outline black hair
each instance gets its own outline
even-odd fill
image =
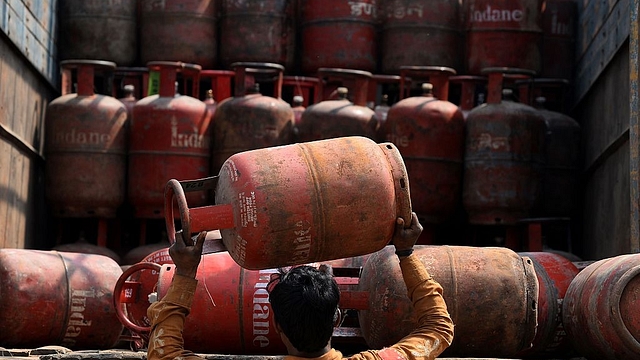
[[[319,270],[313,267],[304,265],[292,268],[287,272],[281,271],[279,280],[270,293],[269,297],[275,320],[292,344],[298,351],[311,353],[319,351],[327,345],[333,333],[334,319],[339,301],[340,293],[337,283],[329,272]]]

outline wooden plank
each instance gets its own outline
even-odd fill
[[[578,35],[583,37],[578,43],[588,42],[581,56],[577,56],[573,105],[580,102],[615,55],[628,38],[630,25],[629,18],[629,0],[619,0],[613,6],[609,12],[607,7],[600,7],[586,8],[581,15],[583,26],[582,30],[587,34]],[[601,21],[601,26],[597,25]]]
[[[1,0],[0,7],[0,30],[5,33],[29,61],[47,80],[52,87],[57,88],[58,69],[56,65],[57,50],[55,40],[55,8],[45,1],[5,0]],[[35,9],[39,15],[35,16],[30,9]]]
[[[630,113],[629,121],[630,133],[630,169],[629,173],[630,183],[630,232],[629,243],[630,251],[636,253],[640,252],[640,180],[639,176],[640,162],[640,118],[640,95],[639,80],[640,67],[638,53],[640,49],[640,27],[638,23],[639,3],[640,0],[631,0],[630,15],[630,40],[629,49]]]
[[[7,222],[9,210],[9,197],[10,199],[9,177],[11,158],[11,145],[0,139],[0,229],[6,229],[8,226]],[[12,241],[6,237],[4,230],[0,237],[0,244],[3,248],[10,247]]]

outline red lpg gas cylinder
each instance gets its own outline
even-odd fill
[[[59,23],[59,38],[58,49],[61,60],[78,59],[98,59],[112,61],[122,66],[132,66],[137,56],[137,1],[129,0],[110,1],[96,0],[67,0],[60,2],[58,15]],[[32,16],[31,20],[35,21]]]
[[[511,358],[521,351],[530,347],[536,332],[538,282],[531,259],[521,257],[507,248],[415,245],[414,251],[433,278],[442,285],[444,298],[455,326],[455,336],[452,344],[442,355],[448,357],[486,357]],[[370,348],[380,349],[393,344],[412,331],[418,325],[412,304],[408,296],[396,255],[392,246],[388,246],[383,250],[371,255],[365,265],[360,276],[359,289],[369,293],[369,310],[359,311],[359,320],[363,335]]]
[[[463,188],[463,205],[468,215],[469,223],[483,225],[515,225],[519,219],[527,218],[531,210],[539,200],[544,148],[545,125],[544,120],[538,111],[527,105],[510,101],[502,101],[503,77],[513,73],[527,73],[525,69],[489,68],[484,70],[488,77],[488,92],[487,103],[474,108],[467,116]]]
[[[453,76],[449,78],[451,84],[458,85],[460,86],[460,98],[458,104],[466,121],[469,111],[485,102],[486,94],[486,88],[487,78],[483,76],[477,76],[463,75],[461,76]]]
[[[315,74],[320,67],[358,69],[365,71],[377,71],[377,7],[376,0],[347,1],[339,0],[305,0],[300,3],[302,48],[301,67],[302,72],[306,74]]]
[[[518,357],[533,358],[557,358],[570,357],[573,352],[562,322],[562,305],[567,290],[579,271],[575,264],[565,257],[558,254],[547,252],[522,252],[518,255],[530,258],[533,262],[539,285],[538,301],[537,305],[538,311],[538,327],[531,348],[522,352]]]
[[[284,69],[281,65],[269,63],[260,63],[243,62],[232,64],[235,71],[235,96],[219,103],[213,120],[213,148],[211,173],[217,173],[226,159],[232,155],[240,152],[291,143],[294,116],[290,105],[281,99],[282,83]],[[268,73],[276,73],[273,97],[263,95],[258,92],[247,92],[249,79],[247,72],[254,69]]]
[[[132,117],[133,112],[133,108],[137,100],[134,94],[135,92],[135,88],[133,84],[128,84],[123,87],[123,97],[118,99],[120,101],[124,104],[127,110],[129,122]]]
[[[46,114],[45,150],[46,156],[46,196],[54,216],[67,217],[92,217],[111,218],[116,216],[117,209],[125,200],[125,183],[127,147],[127,111],[124,105],[115,98],[94,93],[94,76],[96,71],[111,71],[116,68],[114,63],[102,61],[84,60],[70,60],[61,62],[63,87],[63,95],[49,103]],[[77,93],[66,92],[70,86],[73,72],[77,73]]]
[[[551,78],[562,78],[571,79],[573,74],[576,30],[578,21],[578,2],[573,0],[545,0],[542,12],[542,48],[541,52],[542,58],[542,65],[541,76]]]
[[[33,348],[51,345],[61,345],[74,350],[81,349],[110,349],[117,343],[122,332],[123,328],[117,317],[112,301],[114,287],[122,271],[118,264],[110,258],[101,255],[18,249],[0,249],[0,288],[2,292],[0,299],[0,320],[4,326],[0,334],[0,343],[6,348]]]
[[[467,73],[473,75],[479,75],[485,67],[508,67],[530,69],[537,72],[541,71],[541,54],[540,43],[542,38],[541,21],[541,11],[544,0],[470,0],[465,2],[466,31]]]
[[[381,16],[382,28],[381,32],[382,44],[381,68],[384,73],[399,73],[401,66],[412,64],[431,64],[450,67],[458,70],[462,69],[463,38],[461,31],[460,1],[456,0],[435,1],[431,0],[396,0],[392,1],[383,1],[383,7]],[[429,50],[425,51],[426,46]]]
[[[147,65],[151,71],[160,71],[159,94],[146,97],[138,101],[134,107],[129,146],[129,168],[128,197],[135,211],[135,216],[144,219],[163,217],[163,187],[170,178],[188,179],[208,176],[210,169],[210,117],[206,105],[201,101],[190,96],[176,94],[175,80],[178,72],[186,68],[186,64],[175,62],[151,62]],[[205,205],[207,201],[205,194],[189,194],[189,201],[195,204]],[[191,67],[200,67],[191,63]]]
[[[207,353],[238,354],[282,354],[287,352],[275,328],[266,288],[271,274],[277,272],[277,268],[254,271],[244,269],[237,265],[227,252],[203,255],[197,274],[198,283],[190,313],[184,324],[184,335],[185,347],[193,351]],[[114,301],[118,310],[118,316],[128,329],[143,336],[148,335],[150,328],[146,313],[150,304],[149,299],[160,299],[166,294],[176,269],[170,261],[162,265],[145,262],[134,265],[125,271],[118,280],[114,292]],[[353,257],[323,263],[331,266],[342,293],[339,306],[343,310],[363,307],[360,298],[367,299],[366,294],[344,290],[352,283],[357,283],[357,275],[366,257]],[[343,273],[354,273],[356,278],[351,280],[348,276],[339,276]],[[333,334],[341,334],[341,328],[337,327]]]
[[[570,341],[576,351],[588,358],[608,360],[619,359],[635,359],[640,358],[640,316],[638,310],[640,306],[640,254],[629,254],[601,260],[589,265],[580,272],[571,283],[567,291],[563,305],[563,323]]]
[[[210,116],[214,116],[217,106],[219,102],[232,96],[231,91],[231,85],[232,79],[235,74],[233,71],[221,70],[202,70],[200,73],[200,77],[204,83],[208,78],[210,82],[208,89],[207,87],[205,100],[203,100],[210,112]]]
[[[452,68],[424,66],[402,66],[401,78],[411,75],[414,82],[418,78],[428,78],[431,83],[425,83],[423,89],[426,93],[422,96],[410,97],[399,101],[390,108],[385,124],[379,130],[379,139],[395,143],[405,160],[408,173],[412,183],[412,206],[423,224],[441,223],[451,217],[459,205],[462,182],[462,166],[464,150],[465,127],[463,114],[456,105],[448,101],[449,76],[456,73]],[[404,81],[401,81],[401,94],[404,94]]]
[[[181,61],[198,64],[205,68],[215,68],[217,49],[216,45],[218,40],[216,19],[217,15],[217,1],[209,0],[200,1],[186,0],[140,0],[140,7],[141,11],[140,18],[140,57],[143,64],[153,61],[165,60],[170,61]]]
[[[270,0],[230,1],[222,1],[221,8],[219,58],[222,67],[228,68],[233,63],[242,61],[249,62],[266,62],[282,64],[287,69],[294,69],[296,37],[295,18],[297,1],[285,0]]]
[[[321,100],[321,96],[319,93],[319,79],[315,77],[295,76],[283,76],[283,93],[291,92],[293,96],[301,96],[303,100],[302,106],[307,107],[311,104],[319,102]]]
[[[350,136],[363,136],[372,139],[376,139],[375,129],[379,125],[374,111],[366,106],[368,91],[368,82],[373,74],[365,71],[343,69],[319,68],[318,73],[320,80],[319,93],[324,94],[329,85],[337,82],[345,86],[337,88],[338,100],[328,99],[309,106],[303,113],[297,128],[296,141],[303,142]],[[347,99],[349,92],[348,87],[353,95],[353,102]]]
[[[237,263],[247,269],[261,269],[363,255],[379,250],[391,240],[397,217],[410,219],[411,211],[408,177],[398,149],[390,143],[377,144],[365,137],[345,137],[249,151],[233,155],[225,162],[218,177],[179,183],[173,179],[167,184],[165,209],[167,232],[170,237],[175,234],[172,200],[177,200],[183,231],[190,234],[205,230],[220,229],[225,247]],[[215,205],[189,209],[184,197],[183,186],[186,191],[216,190]]]
[[[400,76],[392,75],[374,74],[369,82],[367,100],[367,106],[373,109],[378,119],[378,129],[386,120],[390,104],[397,101],[401,98],[398,94],[401,80]],[[407,89],[409,87],[410,79],[405,79]]]

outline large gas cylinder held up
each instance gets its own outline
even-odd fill
[[[464,47],[464,43],[460,27],[461,18],[460,13],[461,2],[457,0],[436,1],[432,0],[400,0],[386,1],[382,0],[381,21],[382,25],[381,34],[382,48],[381,55],[381,69],[383,73],[396,74],[400,72],[400,67],[412,64],[432,64],[462,70],[463,65],[461,61]],[[423,51],[427,45],[430,51]]]
[[[562,322],[562,312],[563,300],[567,290],[579,271],[576,265],[568,259],[561,255],[548,252],[522,252],[517,255],[530,258],[533,263],[539,285],[538,300],[537,306],[538,312],[537,322],[538,326],[535,337],[532,343],[532,347],[522,352],[517,357],[540,359],[545,358],[559,358],[570,357],[573,351]]]
[[[112,300],[114,287],[122,271],[119,265],[111,259],[101,255],[18,249],[0,249],[0,288],[2,292],[0,299],[0,320],[3,324],[3,329],[0,333],[0,343],[6,348],[34,348],[51,345],[61,345],[74,350],[87,349],[111,349],[118,341],[124,327],[119,321]]]
[[[211,170],[211,175],[219,172],[224,162],[232,155],[240,152],[274,146],[290,144],[292,139],[294,115],[290,105],[281,99],[282,86],[284,67],[278,64],[268,63],[241,62],[232,64],[235,72],[235,78],[234,97],[219,102],[213,120],[213,148]],[[259,83],[250,80],[266,74],[273,83],[273,96],[267,96],[260,93]]]
[[[220,20],[219,62],[222,67],[227,68],[233,63],[242,61],[249,62],[265,62],[282,64],[287,69],[294,69],[296,34],[296,0],[264,0],[238,1],[224,0],[221,7]]]
[[[372,72],[377,70],[378,63],[377,44],[377,5],[376,0],[347,1],[339,0],[306,0],[300,2],[302,55],[301,56],[301,71],[305,74],[315,74],[320,67],[334,68],[357,69]]]
[[[142,64],[154,61],[180,61],[198,64],[207,69],[214,68],[217,58],[217,7],[218,1],[210,0],[199,1],[183,0],[140,0],[140,56]]]
[[[468,114],[466,125],[463,189],[463,205],[468,215],[468,223],[478,225],[515,225],[519,219],[527,218],[540,197],[540,185],[543,166],[545,123],[540,113],[532,107],[509,100],[503,100],[503,79],[511,74],[534,74],[528,70],[508,68],[488,68],[482,71],[488,75],[488,94],[486,103],[475,108]],[[511,94],[513,89],[504,89],[506,93]]]
[[[63,95],[50,103],[46,113],[45,152],[47,159],[45,168],[46,180],[46,197],[55,217],[89,217],[114,218],[119,207],[125,200],[127,157],[127,111],[124,104],[113,97],[94,93],[94,77],[97,72],[112,72],[116,65],[111,62],[88,60],[69,60],[61,62],[63,89]],[[77,77],[77,93],[69,93],[74,72]]]
[[[442,355],[448,357],[489,357],[510,358],[519,352],[530,347],[536,332],[538,282],[531,259],[519,256],[507,248],[488,247],[442,246],[416,245],[414,251],[429,272],[444,288],[443,294],[448,310],[455,325],[455,336],[452,344]],[[369,293],[369,308],[359,312],[359,322],[364,337],[370,347],[377,349],[392,345],[415,329],[417,321],[414,309],[408,296],[398,261],[392,245],[370,256],[362,270],[359,283],[359,290]]]
[[[283,354],[287,351],[274,323],[267,287],[272,274],[279,272],[277,268],[255,271],[247,270],[237,265],[227,252],[203,255],[198,269],[197,276],[198,283],[189,315],[185,320],[183,332],[185,347],[196,352],[207,353],[267,355]],[[123,324],[135,333],[148,335],[150,328],[146,315],[150,302],[146,299],[161,299],[167,292],[175,272],[175,266],[169,261],[162,265],[146,262],[136,264],[124,271],[118,280],[114,290],[114,301],[118,310],[118,316]],[[339,275],[350,271],[357,277],[359,268],[363,262],[361,256],[322,263],[332,267],[336,282],[341,288],[354,281],[353,277]],[[351,309],[358,306],[351,296],[341,296],[339,305],[342,310]],[[341,327],[339,325],[334,332],[340,334]],[[307,264],[316,268],[319,264]],[[337,339],[334,337],[331,342],[335,344]]]
[[[208,176],[210,169],[210,117],[205,103],[191,96],[176,94],[176,83],[177,73],[189,68],[191,72],[200,69],[198,65],[175,62],[151,62],[147,65],[151,71],[159,72],[159,94],[148,96],[138,101],[134,107],[129,146],[129,166],[128,197],[137,218],[147,219],[162,218],[164,198],[163,191],[165,183],[171,178],[188,179]],[[189,194],[189,201],[195,204],[206,205],[208,197],[203,194]]]
[[[466,70],[469,75],[480,75],[483,68],[500,66],[529,69],[539,73],[541,69],[541,52],[540,45],[542,37],[541,22],[541,15],[543,0],[470,0],[465,2],[466,55],[467,61]]]
[[[460,97],[458,103],[458,105],[462,112],[466,121],[469,111],[485,102],[487,78],[483,76],[463,75],[459,76],[453,76],[449,78],[451,84],[458,85],[459,83],[460,91]]]
[[[325,68],[320,68],[317,73],[320,80],[319,89],[320,94],[324,94],[331,83],[336,83],[347,86],[340,86],[335,90],[339,98],[324,100],[310,106],[304,111],[297,126],[296,141],[303,142],[350,136],[363,136],[375,140],[378,122],[374,111],[366,106],[368,91],[368,83],[372,74],[365,71],[347,69]],[[349,89],[353,95],[353,102],[348,99]]]
[[[448,101],[449,76],[455,74],[455,70],[445,67],[423,66],[401,66],[401,79],[411,75],[414,82],[420,78],[431,81],[422,85],[423,95],[405,98],[394,104],[390,109],[385,124],[380,128],[378,138],[382,141],[388,141],[395,144],[404,158],[409,176],[412,182],[412,207],[423,223],[434,224],[441,223],[451,217],[459,205],[462,186],[462,172],[464,149],[465,128],[464,117],[459,107]],[[404,81],[401,80],[401,95],[404,91]]]
[[[542,58],[542,63],[541,76],[549,78],[563,78],[571,80],[573,73],[573,67],[575,55],[576,31],[578,20],[578,3],[573,0],[545,0],[542,12],[542,19],[541,23],[543,35],[541,52]]]
[[[122,66],[132,66],[137,59],[137,2],[133,0],[115,1],[106,2],[101,0],[68,0],[60,2],[59,13],[59,38],[58,51],[62,60],[79,59],[93,60],[97,59],[114,62]]]
[[[563,305],[563,323],[570,341],[573,346],[581,355],[589,358],[606,360],[623,359],[635,359],[640,358],[640,314],[637,309],[640,304],[640,254],[628,254],[600,260],[589,265],[580,272],[571,283],[566,293]]]
[[[166,185],[165,221],[170,239],[175,239],[173,204],[177,202],[183,232],[191,234],[206,230],[219,229],[226,248],[237,263],[248,269],[262,269],[363,255],[383,248],[392,238],[397,217],[401,217],[409,223],[411,212],[408,176],[401,156],[397,148],[391,143],[378,144],[366,137],[344,137],[242,152],[232,156],[223,164],[219,176],[185,182],[171,181]],[[203,191],[215,188],[215,205],[190,209],[184,197],[185,191]]]

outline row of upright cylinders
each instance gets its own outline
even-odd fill
[[[110,96],[94,95],[92,77],[96,68],[113,69],[113,64],[101,61],[80,60],[63,62],[63,74],[71,75],[71,70],[77,70],[78,92],[64,95],[50,104],[47,113],[47,197],[56,217],[113,217],[127,195],[139,218],[162,218],[164,204],[163,189],[168,179],[191,180],[216,175],[224,161],[234,153],[274,146],[348,136],[363,136],[378,142],[392,141],[401,152],[409,175],[413,208],[425,223],[437,224],[447,220],[462,202],[472,224],[512,224],[531,215],[570,216],[576,204],[579,142],[579,124],[562,113],[538,109],[512,101],[503,101],[503,88],[510,81],[521,80],[519,93],[524,102],[531,97],[525,93],[540,94],[531,72],[522,69],[486,68],[487,77],[451,77],[456,73],[451,68],[414,66],[404,67],[401,75],[385,80],[400,83],[400,100],[385,111],[377,113],[365,105],[374,77],[366,71],[323,68],[319,70],[314,92],[326,98],[308,107],[292,107],[281,99],[283,66],[267,63],[237,63],[235,72],[219,72],[220,77],[235,78],[234,96],[217,102],[212,98],[202,101],[190,96],[176,96],[175,82],[179,74],[187,78],[200,72],[198,65],[172,62],[149,62],[151,83],[159,94],[139,99],[121,99],[129,108]],[[450,80],[460,81],[464,92],[473,99],[462,97],[459,106],[447,101]],[[273,97],[257,93],[254,84],[264,75],[274,84]],[[187,194],[190,206],[208,205],[209,200],[206,194]],[[425,95],[409,96],[409,82],[422,85]],[[478,93],[486,94],[487,104],[474,106]],[[324,94],[340,93],[344,98],[328,99]],[[189,84],[198,84],[197,75]],[[564,83],[551,81],[552,87]]]
[[[180,0],[130,0],[110,2],[67,0],[60,4],[60,59],[103,59],[116,62],[122,66],[137,66],[160,59],[197,63],[208,69],[229,69],[232,63],[240,61],[274,62],[283,65],[293,74],[313,75],[322,67],[358,69],[395,75],[403,65],[428,64],[450,67],[462,73],[478,75],[484,67],[504,66],[531,69],[545,77],[565,77],[572,73],[574,60],[575,28],[578,21],[577,2],[569,0],[452,0],[444,1],[422,0],[364,0],[356,1],[336,0],[220,1],[210,0],[196,3]]]

